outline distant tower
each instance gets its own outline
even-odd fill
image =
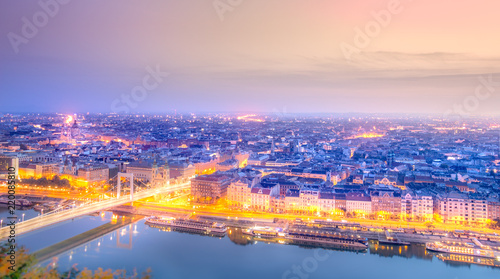
[[[289,143],[290,152],[293,153],[299,152],[298,151],[298,141],[296,140],[290,140]]]
[[[392,150],[390,151],[389,152],[387,156],[387,163],[388,167],[392,167],[393,165],[394,160],[395,156],[394,152]]]
[[[274,137],[271,144],[271,153],[273,156],[275,152],[275,148]]]
[[[73,123],[72,124],[70,130],[70,135],[71,139],[73,139],[79,136],[80,133],[78,124],[77,123],[76,118],[76,114],[75,114]]]
[[[326,175],[326,180],[327,182],[331,182],[331,171],[328,171]]]

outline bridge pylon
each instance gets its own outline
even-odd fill
[[[124,177],[129,178],[130,196],[130,200],[133,201],[133,189],[134,191],[133,182],[133,173],[123,173],[119,172],[117,176],[118,185],[117,194],[117,198],[121,197],[120,196],[121,188],[121,177]]]

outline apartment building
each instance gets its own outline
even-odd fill
[[[433,220],[434,206],[434,202],[433,197],[430,193],[419,191],[414,191],[408,190],[403,193],[401,199],[401,218],[404,220],[414,220],[431,221]]]
[[[250,192],[251,202],[252,208],[259,211],[273,211],[273,204],[272,199],[273,199],[279,196],[279,184],[275,184],[271,186],[267,185],[258,184],[251,188],[251,194]]]
[[[230,174],[217,172],[213,174],[207,175],[203,175],[196,177],[191,180],[191,194],[196,200],[201,201],[207,203],[213,203],[221,198],[226,197],[227,193],[227,188],[232,183],[233,178]]]
[[[353,193],[347,193],[346,196],[346,212],[360,214],[358,215],[364,216],[372,213],[372,206],[371,197],[365,193],[351,192]]]
[[[476,223],[485,223],[488,217],[487,203],[486,199],[475,198],[464,193],[454,192],[446,194],[438,195],[437,206],[439,215],[440,215],[444,222],[451,222],[459,224]]]
[[[400,215],[401,211],[401,194],[395,191],[373,191],[371,194],[372,211],[376,213],[383,212],[383,213]]]
[[[87,185],[95,185],[99,183],[104,183],[108,181],[109,179],[109,168],[107,165],[101,164],[97,164],[95,165],[89,165],[82,168],[78,169],[78,177],[86,181]]]

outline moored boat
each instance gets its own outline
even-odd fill
[[[448,262],[458,264],[473,264],[489,266],[494,267],[500,267],[500,259],[487,258],[464,255],[453,254],[443,253],[444,254],[440,254],[436,255],[437,258],[445,262]]]
[[[145,218],[147,224],[148,223],[163,226],[167,226],[188,229],[198,231],[202,231],[207,233],[218,234],[223,234],[227,231],[227,227],[223,223],[213,222],[199,221],[187,219],[168,217],[164,217],[153,216]]]
[[[380,244],[399,245],[403,246],[410,245],[411,243],[403,241],[402,241],[396,236],[387,231],[385,233],[385,238],[380,236],[378,237],[378,241]]]
[[[290,229],[287,234],[286,238],[291,241],[295,244],[304,244],[326,246],[343,247],[348,249],[359,250],[366,250],[368,247],[366,238],[359,237],[355,236],[349,236],[335,233],[314,231],[315,230],[308,230]]]
[[[286,233],[283,233],[283,229],[279,228],[263,227],[261,227],[256,226],[243,230],[243,234],[250,235],[255,237],[264,238],[273,238],[284,237]]]
[[[426,249],[432,251],[444,253],[463,255],[496,259],[500,259],[500,249],[497,247],[491,247],[480,243],[477,239],[473,239],[473,243],[464,241],[462,242],[447,241],[439,242],[441,241],[426,243]]]

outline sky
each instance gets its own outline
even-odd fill
[[[351,0],[140,0],[62,0],[16,1],[0,0],[0,112],[51,112],[74,113],[89,112],[120,113],[207,112],[218,111],[295,113],[310,112],[339,113],[354,112],[460,114],[497,114],[500,102],[500,0],[467,1],[436,0]]]

